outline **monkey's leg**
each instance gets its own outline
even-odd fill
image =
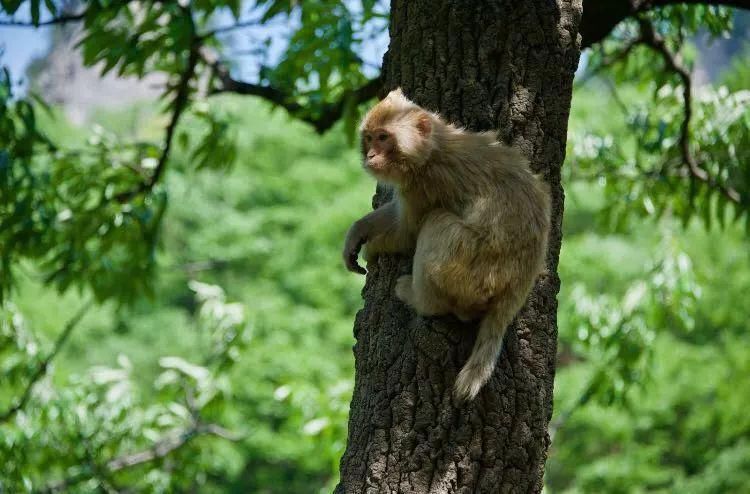
[[[415,309],[418,314],[425,316],[433,316],[446,314],[450,313],[450,307],[427,285],[421,283],[421,279],[411,275],[405,275],[398,278],[395,288],[395,295],[407,305]]]
[[[431,279],[430,270],[434,268],[435,263],[444,264],[450,257],[447,252],[442,252],[443,248],[442,244],[445,240],[446,227],[457,221],[461,221],[458,217],[447,212],[441,210],[432,213],[426,218],[423,226],[418,236],[416,251],[413,262],[413,275],[400,277],[397,281],[395,291],[398,298],[408,305],[412,307],[421,315],[430,316],[447,314],[452,312],[456,313],[459,317],[468,319],[462,311],[457,311],[453,302],[446,298],[445,294]]]
[[[483,257],[481,236],[458,216],[445,210],[436,210],[428,215],[419,234],[414,260],[413,285],[415,307],[420,304],[434,308],[439,308],[441,313],[451,312],[464,321],[476,318],[488,309],[488,304],[494,292],[492,267],[481,261]]]

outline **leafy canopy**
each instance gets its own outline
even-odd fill
[[[261,96],[322,131],[344,118],[352,129],[357,116],[357,104],[372,97],[377,87],[376,72],[360,54],[364,38],[376,36],[385,29],[383,6],[375,2],[261,0],[248,5],[238,1],[90,1],[66,10],[53,1],[2,1],[2,13],[12,16],[24,8],[30,12],[30,25],[57,24],[80,28],[78,47],[85,65],[98,67],[103,75],[113,70],[120,76],[142,77],[159,72],[165,78],[161,111],[167,119],[162,142],[121,139],[98,128],[82,143],[53,139],[40,129],[38,111],[50,111],[35,94],[19,95],[7,68],[0,73],[0,142],[6,143],[0,151],[0,242],[4,246],[0,259],[0,301],[14,285],[14,270],[20,260],[32,260],[47,271],[46,280],[64,291],[73,284],[91,289],[98,300],[132,301],[137,295],[149,291],[160,224],[168,197],[161,180],[175,151],[184,153],[195,167],[225,167],[235,162],[236,129],[225,113],[209,111],[208,96],[226,91]],[[257,62],[251,83],[233,78],[236,44],[229,35],[242,32],[248,49]],[[187,118],[198,122],[191,133],[180,124]]]
[[[607,221],[617,229],[635,215],[658,217],[668,214],[676,215],[686,224],[694,216],[701,217],[709,229],[716,222],[722,227],[731,222],[741,221],[750,233],[750,149],[747,130],[750,123],[750,93],[745,89],[730,90],[725,86],[697,85],[692,74],[697,54],[692,39],[705,32],[714,37],[731,35],[734,12],[728,8],[700,5],[690,6],[678,5],[642,14],[619,25],[610,37],[592,50],[583,74],[578,83],[580,92],[593,85],[608,90],[625,123],[616,134],[595,134],[590,128],[571,133],[572,150],[566,173],[573,177],[597,181],[604,183],[608,198]],[[630,97],[634,89],[651,97]]]

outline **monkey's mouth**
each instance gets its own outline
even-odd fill
[[[384,171],[386,168],[386,163],[382,161],[377,161],[367,160],[365,164],[366,167],[374,171]]]

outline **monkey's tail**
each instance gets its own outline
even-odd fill
[[[473,400],[483,386],[493,374],[507,328],[520,307],[510,307],[514,304],[508,304],[501,301],[494,308],[487,312],[482,320],[471,355],[459,373],[454,388],[454,398],[460,402]]]

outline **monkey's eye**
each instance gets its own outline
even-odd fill
[[[389,136],[389,135],[385,133],[382,133],[378,135],[378,140],[381,142],[383,142],[387,140]]]
[[[365,134],[364,136],[364,140],[369,143],[372,139],[372,136],[368,134]]]

